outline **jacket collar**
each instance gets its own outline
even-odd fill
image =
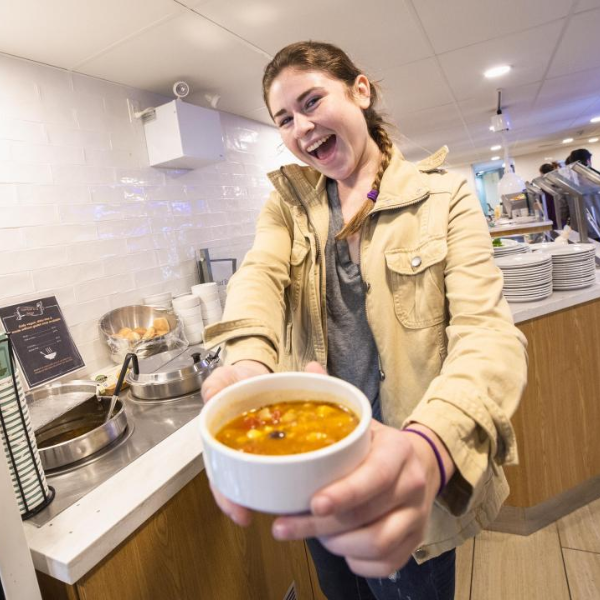
[[[398,148],[394,145],[391,161],[382,178],[379,195],[375,210],[382,210],[400,207],[414,203],[426,197],[430,191],[425,173],[440,169],[448,152],[447,147],[443,147],[434,154],[416,164],[407,161]],[[290,164],[268,174],[270,180],[285,202],[292,206],[309,205],[322,202],[322,193],[325,189],[326,177],[313,168],[294,164]]]

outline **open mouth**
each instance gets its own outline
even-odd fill
[[[335,150],[336,142],[336,136],[332,134],[322,138],[307,148],[308,153],[319,160],[325,160],[331,156]]]

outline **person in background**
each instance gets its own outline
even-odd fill
[[[544,175],[556,169],[555,163],[544,163],[539,167],[539,171],[540,175]]]
[[[461,177],[444,170],[445,149],[415,165],[406,160],[392,141],[376,107],[379,90],[342,50],[328,43],[300,42],[283,48],[266,67],[263,79],[264,100],[286,147],[307,166],[288,165],[269,175],[275,189],[259,216],[254,244],[230,282],[223,321],[205,329],[205,345],[226,344],[226,365],[215,370],[202,386],[206,402],[225,387],[240,380],[278,370],[307,370],[339,377],[359,387],[371,401],[374,415],[370,453],[358,469],[313,495],[309,514],[280,517],[273,522],[273,536],[281,540],[307,539],[323,592],[331,600],[388,599],[447,600],[454,598],[455,548],[494,519],[509,491],[501,466],[517,462],[516,443],[510,420],[524,389],[527,367],[524,336],[514,327],[509,307],[502,296],[503,278],[493,259],[491,237],[478,201]],[[212,491],[221,509],[239,525],[249,525],[251,512]]]
[[[558,222],[556,216],[556,209],[553,197],[545,192],[543,192],[545,196],[546,205],[547,213],[547,217],[552,221],[554,230],[558,227]],[[552,163],[546,163],[542,164],[539,168],[539,172],[541,176],[558,169],[558,164],[554,162]],[[565,216],[568,218],[568,215]]]
[[[585,166],[590,167],[592,166],[592,155],[590,151],[582,148],[583,149],[577,149],[572,151],[565,161],[566,166],[575,162],[579,162]]]

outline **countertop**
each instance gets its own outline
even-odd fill
[[[551,229],[553,224],[551,220],[544,220],[542,221],[533,221],[525,223],[521,223],[513,222],[501,225],[499,225],[489,228],[490,234],[498,234],[502,233],[508,235],[515,235],[521,233],[521,232],[526,233],[530,230],[540,228]]]
[[[198,422],[198,416],[40,528],[25,522],[24,527],[36,569],[66,583],[73,584],[97,564],[199,473],[204,469]],[[554,293],[548,298],[538,302],[510,304],[516,324],[521,322],[592,300],[600,297],[600,274],[597,274],[597,284],[581,290]]]
[[[25,533],[36,569],[66,583],[73,584],[96,565],[198,474],[204,469],[198,421],[198,416],[155,446],[112,477],[40,528],[24,522]]]
[[[519,323],[596,299],[600,297],[600,271],[596,271],[596,283],[589,287],[578,290],[562,291],[554,291],[551,296],[541,301],[518,303],[509,303],[515,323]]]

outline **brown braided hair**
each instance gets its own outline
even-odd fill
[[[279,51],[265,69],[263,79],[263,98],[272,118],[268,100],[268,93],[275,78],[286,68],[321,71],[333,78],[346,84],[348,91],[352,90],[356,78],[363,73],[340,48],[329,43],[310,41],[292,43]],[[382,177],[391,160],[392,152],[392,142],[386,129],[383,117],[374,108],[378,101],[379,95],[378,85],[369,80],[371,92],[371,99],[369,107],[363,110],[369,133],[377,145],[382,155],[379,167],[372,185],[372,190],[362,206],[336,236],[337,240],[347,238],[360,230],[363,223],[373,208],[379,189]]]

